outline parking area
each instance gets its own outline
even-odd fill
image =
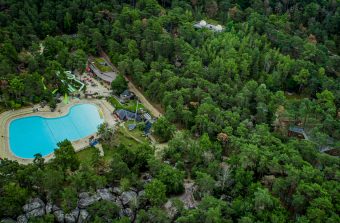
[[[98,80],[87,73],[84,73],[80,78],[81,81],[86,84],[86,89],[85,94],[88,95],[94,95],[107,97],[111,95],[111,91],[108,85],[106,83],[105,85],[103,84]]]

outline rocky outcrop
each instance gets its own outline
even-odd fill
[[[88,214],[87,210],[84,209],[80,210],[80,211],[77,223],[83,223],[87,222],[87,221],[89,217],[89,212]]]
[[[48,202],[45,207],[45,213],[48,214],[52,213],[53,204],[50,202]]]
[[[113,186],[112,191],[115,195],[120,195],[122,192],[120,188],[118,187],[114,187]]]
[[[29,212],[35,209],[42,208],[40,207],[44,206],[44,202],[41,199],[37,198],[33,198],[35,199],[31,199],[29,203],[24,205],[23,207],[23,211],[25,212]]]
[[[60,209],[57,205],[53,204],[52,205],[52,212],[54,212],[60,210]]]
[[[19,217],[18,215],[17,222],[18,223],[27,223],[28,221],[27,217],[24,215],[20,215]]]
[[[45,206],[42,207],[37,209],[35,209],[31,211],[26,213],[26,217],[29,219],[33,217],[41,217],[45,215]]]
[[[183,195],[181,195],[179,199],[183,202],[186,209],[189,209],[196,208],[196,207],[198,204],[194,197],[194,194],[197,190],[197,186],[192,182],[185,182],[184,185],[185,191]]]
[[[135,219],[135,215],[134,211],[130,208],[132,203],[144,197],[145,191],[138,191],[132,188],[128,191],[123,191],[118,187],[105,188],[99,189],[93,194],[86,192],[81,193],[78,195],[79,199],[78,200],[77,207],[69,213],[65,213],[61,208],[51,202],[44,203],[40,198],[36,198],[29,200],[29,202],[22,207],[24,214],[17,217],[16,221],[11,219],[4,219],[0,221],[0,223],[11,223],[15,222],[20,223],[28,223],[30,218],[37,217],[41,217],[47,214],[53,214],[56,222],[63,223],[86,223],[90,217],[90,215],[86,208],[101,200],[109,201],[116,204],[121,208],[120,215],[121,217],[126,216],[132,221]]]
[[[23,206],[23,210],[25,213],[26,218],[29,219],[33,217],[40,217],[45,215],[45,206],[44,202],[40,199],[38,198],[34,198],[29,201],[29,203],[28,203]]]
[[[133,191],[125,191],[127,192],[123,192],[119,198],[123,205],[124,206],[128,205],[132,200],[137,198],[137,193]]]
[[[85,208],[93,204],[101,199],[101,197],[97,194],[91,196],[84,194],[83,193],[79,201],[78,202],[78,207],[81,208]]]
[[[173,219],[178,213],[178,212],[177,208],[176,208],[171,200],[169,200],[165,203],[164,207],[170,219]]]
[[[116,201],[116,197],[111,193],[110,189],[105,188],[103,189],[99,189],[97,190],[97,194],[99,195],[102,200],[104,200],[114,202]]]
[[[138,197],[142,197],[145,196],[145,190],[142,190],[138,192]]]
[[[119,214],[121,216],[119,217],[123,217],[125,216],[129,218],[131,222],[132,220],[133,222],[134,216],[134,211],[133,213],[132,209],[128,208],[124,209],[122,209]]]
[[[65,222],[68,223],[76,223],[78,221],[78,217],[80,212],[78,208],[75,209],[69,213],[65,215]]]
[[[57,210],[52,214],[54,214],[56,221],[60,223],[64,223],[65,215],[63,211],[64,210]]]

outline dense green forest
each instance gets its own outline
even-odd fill
[[[87,56],[106,52],[120,72],[140,87],[149,99],[163,107],[165,114],[154,127],[160,138],[169,143],[162,157],[154,157],[154,149],[148,145],[116,145],[110,137],[103,139],[103,146],[115,150],[110,162],[101,159],[95,151],[90,163],[80,163],[67,140],[61,143],[55,159],[47,164],[38,155],[33,164],[23,165],[7,160],[0,162],[0,218],[15,218],[22,213],[22,207],[31,196],[59,204],[66,213],[75,208],[78,193],[119,185],[124,191],[131,187],[139,191],[145,190],[145,194],[137,203],[129,204],[134,214],[130,219],[119,216],[119,206],[99,201],[90,208],[90,222],[257,222],[340,222],[340,185],[339,158],[318,151],[325,146],[339,148],[340,142],[340,0],[251,0],[130,0],[73,0],[69,1],[35,0],[0,0],[0,110],[14,109],[44,100],[55,106],[52,91],[58,87],[62,94],[66,89],[54,72],[65,70],[84,70]],[[182,193],[187,181],[194,183],[196,189],[194,194],[198,204],[196,208],[185,209],[176,197]],[[297,125],[303,127],[310,137],[310,141],[287,137],[287,127]],[[206,29],[195,29],[193,25],[201,20],[224,26],[224,32],[216,32]],[[176,215],[168,216],[163,206],[168,199],[172,198],[177,210]],[[53,215],[47,215],[42,219],[34,219],[29,222],[55,222]],[[152,176],[151,182],[144,185],[142,177],[146,172]]]

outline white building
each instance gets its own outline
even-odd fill
[[[208,23],[204,20],[201,20],[201,21],[195,24],[194,23],[194,27],[199,29],[206,28],[215,32],[222,32],[224,30],[222,26],[220,25],[213,25]]]

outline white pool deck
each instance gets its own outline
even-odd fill
[[[24,117],[35,116],[41,116],[47,118],[51,118],[63,116],[68,114],[69,110],[73,105],[80,104],[92,104],[96,106],[101,110],[104,117],[104,121],[108,123],[110,126],[114,126],[117,122],[113,115],[114,107],[108,102],[104,99],[101,100],[97,99],[71,99],[69,104],[59,103],[55,112],[51,112],[48,106],[41,108],[40,105],[35,105],[34,107],[30,107],[12,111],[7,111],[0,114],[0,156],[2,159],[6,158],[11,160],[15,160],[22,164],[32,163],[34,159],[21,158],[14,155],[11,150],[9,144],[9,125],[11,120]],[[77,152],[88,147],[88,141],[91,136],[95,136],[97,134],[93,134],[89,136],[76,141],[73,141],[72,144]],[[54,153],[44,156],[45,160],[48,161],[54,157]],[[33,112],[33,108],[37,108],[40,110],[37,112]]]

